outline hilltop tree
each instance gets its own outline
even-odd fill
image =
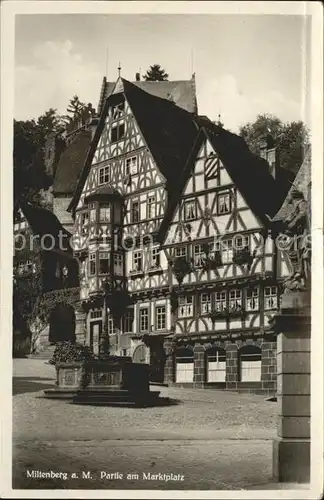
[[[146,81],[168,81],[169,76],[162,67],[158,64],[155,64],[150,66],[146,73],[143,77]]]
[[[260,139],[269,133],[272,136],[279,152],[280,164],[283,168],[296,173],[303,160],[303,152],[305,147],[309,142],[309,135],[306,125],[301,121],[297,121],[288,123],[284,123],[278,118],[268,114],[258,115],[255,121],[246,124],[240,127],[239,133],[246,141],[251,151],[255,154],[260,154]]]

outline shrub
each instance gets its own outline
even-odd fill
[[[66,363],[76,361],[82,362],[83,361],[89,361],[95,359],[94,353],[90,350],[89,346],[85,346],[81,344],[77,343],[73,343],[66,341],[57,343],[53,356],[49,363],[53,364],[60,363]]]

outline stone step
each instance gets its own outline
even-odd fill
[[[29,355],[28,358],[31,359],[48,360],[52,358],[55,350],[56,345],[51,345],[47,346],[35,353]]]

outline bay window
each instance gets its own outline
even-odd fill
[[[100,222],[110,222],[110,206],[108,205],[101,205],[99,209],[99,218]]]
[[[109,253],[107,252],[99,252],[99,273],[102,274],[108,274],[109,272]]]

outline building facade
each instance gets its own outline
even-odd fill
[[[276,246],[269,231],[269,221],[282,203],[282,185],[278,185],[275,166],[251,154],[243,140],[208,119],[178,106],[171,100],[152,95],[120,77],[102,105],[101,113],[68,209],[74,222],[73,248],[80,267],[80,299],[83,307],[84,341],[99,353],[103,338],[108,336],[110,353],[131,356],[138,361],[151,363],[153,379],[179,384],[274,391],[276,378],[276,340],[266,335],[268,321],[278,309],[282,280],[289,272],[289,262]]]

